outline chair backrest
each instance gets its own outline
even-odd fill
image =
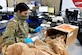
[[[78,17],[78,10],[70,11],[68,10],[70,9],[66,9],[65,12],[66,18],[68,18],[69,22],[72,21],[77,21]]]

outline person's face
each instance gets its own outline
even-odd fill
[[[20,14],[24,16],[27,16],[29,14],[29,10],[25,10],[27,11],[21,11],[23,12],[18,11],[18,14]]]

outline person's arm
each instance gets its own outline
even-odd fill
[[[36,33],[40,31],[43,27],[44,26],[39,26],[35,29],[30,28],[30,30],[33,34],[33,32]]]
[[[9,42],[14,41],[12,40],[14,37],[14,35],[16,27],[16,23],[12,21],[13,22],[10,21],[7,26],[5,31],[2,36],[3,40],[3,43],[6,43],[4,44],[8,43],[9,45]],[[12,43],[13,43],[14,42],[12,42]]]
[[[3,37],[13,37],[15,32],[16,26],[15,22],[9,22],[3,35]]]

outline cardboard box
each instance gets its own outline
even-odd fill
[[[61,25],[54,27],[50,28],[52,29],[47,29],[46,36],[47,37],[48,36],[55,35],[59,33],[66,34],[66,39],[65,40],[66,46],[68,46],[73,43],[76,38],[77,38],[78,30],[78,26],[76,26],[68,24],[61,24]]]

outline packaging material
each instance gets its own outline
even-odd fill
[[[27,45],[23,43],[17,43],[13,44],[8,46],[9,47],[5,46],[3,47],[2,50],[2,54],[5,55],[57,55],[57,54],[49,52],[46,52],[46,51],[35,48],[29,48],[28,45]]]
[[[5,55],[21,55],[23,51],[27,51],[25,50],[30,48],[25,44],[23,43],[16,43],[8,46],[5,45],[2,49],[2,54]]]
[[[44,42],[40,40],[39,39],[35,41],[35,48],[46,52],[52,55],[69,55],[65,47],[64,40],[63,41],[62,37],[57,37],[59,38],[53,39],[49,38],[45,40],[47,41]],[[48,40],[49,40],[49,41],[48,42]]]
[[[28,55],[26,54],[31,55],[68,55],[68,53],[62,43],[61,41],[60,43],[60,40],[56,39],[55,41],[54,39],[52,40],[51,38],[49,42],[42,42],[44,41],[37,39],[39,40],[34,41],[36,42],[34,43],[35,47],[31,47],[31,49],[27,44],[21,43],[16,43],[8,46],[4,46],[2,49],[2,54],[5,55]],[[60,38],[59,37],[59,39],[60,39]],[[62,38],[61,40],[62,41]]]
[[[64,41],[66,46],[68,46],[73,43],[76,38],[77,38],[78,30],[78,26],[76,26],[68,24],[61,24],[61,25],[54,27],[50,28],[52,29],[47,29],[46,36],[46,37],[50,36],[50,37],[54,35],[54,37],[52,38],[54,38],[59,35],[66,35],[65,38],[65,40]]]
[[[35,48],[42,50],[49,52],[54,52],[49,45],[49,44],[46,43],[38,39],[37,39],[34,44],[35,46]]]
[[[69,55],[67,51],[65,45],[64,40],[65,39],[61,38],[65,36],[62,36],[58,37],[54,39],[52,39],[49,37],[46,38],[46,42],[50,45],[54,52],[55,53],[59,55]],[[48,42],[48,40],[49,40],[49,41]]]

